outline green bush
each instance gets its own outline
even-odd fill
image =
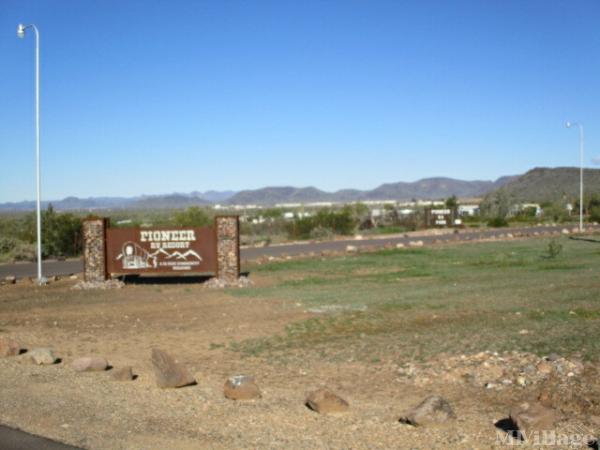
[[[555,258],[562,252],[563,248],[562,244],[555,239],[553,239],[548,243],[547,250],[547,257],[553,259]]]
[[[17,244],[17,240],[13,238],[5,237],[0,237],[0,254],[5,254],[10,252],[16,248]]]
[[[212,223],[212,219],[208,213],[203,209],[199,207],[195,206],[191,206],[185,210],[176,212],[174,216],[172,221],[175,226],[186,227],[202,227],[210,225]]]
[[[70,213],[56,213],[50,204],[45,212],[42,213],[42,251],[43,257],[54,256],[73,256],[79,254],[82,248],[82,223],[80,218]]]
[[[28,261],[32,262],[36,260],[37,257],[36,246],[35,244],[18,241],[15,247],[9,255],[11,260],[16,261]]]
[[[600,206],[594,206],[590,208],[589,213],[589,220],[593,222],[600,222]]]
[[[340,211],[333,211],[325,209],[318,211],[315,216],[297,219],[292,222],[287,224],[287,230],[289,238],[298,239],[310,239],[314,229],[322,228],[317,234],[323,234],[325,229],[332,234],[343,235],[350,235],[354,233],[357,221],[353,216],[353,211],[349,208],[345,208]]]
[[[507,220],[503,217],[493,217],[488,221],[487,225],[490,227],[498,228],[499,227],[507,227],[509,224]]]
[[[564,204],[560,202],[556,202],[552,203],[546,203],[542,205],[543,215],[544,219],[550,220],[554,222],[567,222],[571,220],[569,213]]]
[[[333,233],[330,229],[322,227],[323,226],[317,226],[311,230],[310,235],[309,234],[310,239],[319,240],[324,240],[333,237]]]

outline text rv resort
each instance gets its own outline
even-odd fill
[[[193,266],[197,266],[204,260],[196,251],[190,248],[191,244],[196,241],[195,230],[163,230],[157,231],[145,230],[139,232],[139,242],[128,241],[123,244],[121,252],[115,259],[122,262],[122,269],[146,269],[169,268],[173,270],[191,270]]]

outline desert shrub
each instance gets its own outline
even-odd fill
[[[549,258],[553,259],[555,258],[562,252],[563,248],[562,244],[557,240],[555,239],[551,239],[547,246],[546,251],[546,256]]]
[[[490,227],[498,228],[499,227],[507,227],[509,224],[505,217],[496,216],[498,217],[494,217],[489,220],[488,219],[487,225]]]
[[[310,239],[313,239],[317,240],[326,239],[333,237],[333,233],[330,229],[322,227],[323,226],[318,226],[314,228],[313,228],[310,233],[309,235]]]
[[[13,238],[7,237],[0,237],[0,254],[5,254],[10,252],[16,248],[17,244],[17,240]]]
[[[446,208],[448,208],[453,209],[458,207],[458,200],[455,194],[445,200],[445,204]]]
[[[537,208],[533,207],[528,207],[519,211],[513,216],[511,220],[514,221],[528,223],[535,223],[537,220]]]
[[[600,206],[594,206],[590,208],[589,213],[589,220],[593,222],[600,222]]]
[[[202,227],[210,225],[212,222],[210,215],[203,209],[197,206],[192,206],[184,210],[176,212],[173,217],[172,222],[175,226],[188,227]]]
[[[514,203],[510,195],[503,189],[500,189],[485,197],[480,207],[481,213],[491,221],[498,219],[506,219],[510,211],[511,205]]]
[[[546,203],[542,205],[543,216],[546,220],[550,220],[554,222],[567,222],[571,219],[568,211],[563,203],[559,202],[552,203]]]
[[[45,212],[42,213],[42,252],[44,257],[53,256],[73,256],[79,254],[82,248],[82,223],[80,218],[70,213],[56,213],[50,204]]]
[[[55,256],[73,256],[79,254],[82,248],[82,221],[80,217],[70,213],[57,213],[50,204],[47,209],[41,213],[42,227],[42,257]],[[21,214],[0,218],[0,255],[4,255],[3,259],[34,260],[36,253],[37,229],[36,213]]]
[[[20,241],[18,241],[15,247],[10,253],[11,259],[14,261],[35,261],[37,256],[36,249],[36,245],[32,243],[28,243]]]
[[[315,216],[297,219],[287,224],[287,230],[290,238],[301,239],[309,239],[314,229],[319,228],[329,230],[330,234],[346,235],[350,235],[354,233],[357,222],[350,209],[346,208],[340,211],[332,211],[327,209],[319,210]],[[317,233],[323,233],[322,230]]]
[[[314,218],[310,217],[304,217],[306,218],[296,219],[288,224],[287,227],[288,236],[291,238],[300,239],[306,239],[310,238],[310,234],[315,227],[315,223]]]

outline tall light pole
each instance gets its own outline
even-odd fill
[[[583,162],[584,140],[584,132],[583,125],[578,122],[572,123],[568,121],[566,123],[566,127],[570,128],[573,126],[578,126],[579,130],[579,139],[580,161],[580,205],[579,231],[582,232],[583,230]]]
[[[38,283],[41,284],[45,283],[45,279],[42,276],[42,261],[41,238],[41,193],[40,170],[40,80],[39,47],[39,32],[36,26],[32,24],[25,25],[19,24],[17,30],[17,36],[24,39],[26,30],[32,28],[35,34],[35,122],[36,144],[36,203],[37,225],[37,267]]]

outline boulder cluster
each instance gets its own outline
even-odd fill
[[[569,359],[553,354],[542,357],[529,353],[514,351],[501,353],[489,351],[485,351],[470,355],[441,356],[438,364],[431,366],[425,366],[409,363],[397,368],[398,375],[413,380],[417,385],[424,386],[435,380],[456,383],[465,383],[482,387],[489,390],[500,391],[512,388],[521,388],[534,385],[541,385],[551,378],[559,379],[565,382],[573,381],[584,372],[584,364],[582,360],[574,357]]]

